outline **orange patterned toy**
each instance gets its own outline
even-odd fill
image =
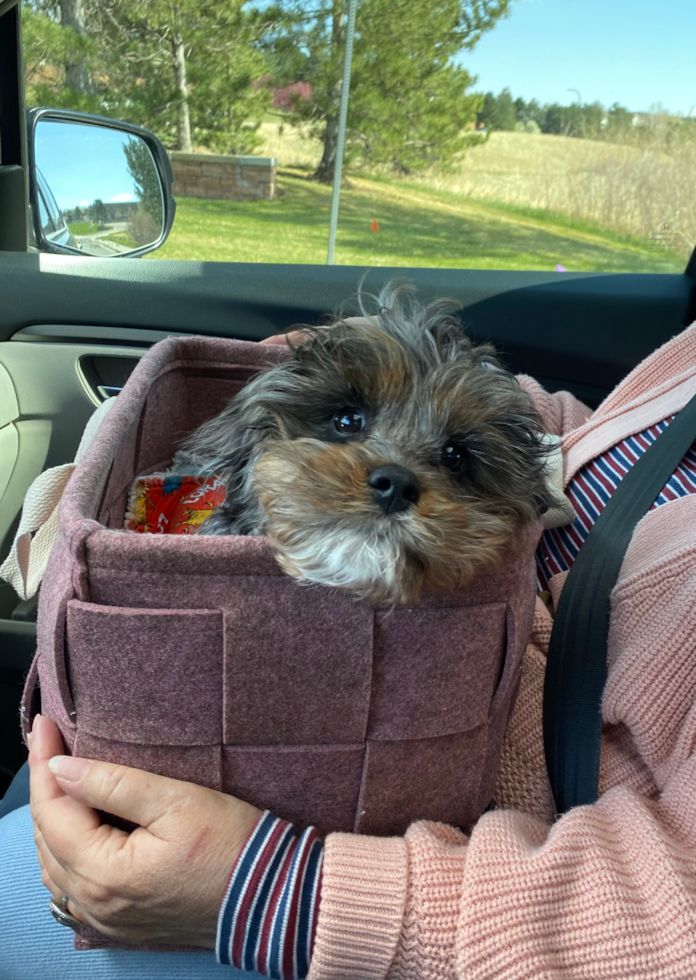
[[[124,525],[124,529],[144,533],[192,534],[212,511],[224,501],[226,494],[224,482],[215,476],[204,478],[195,476],[168,474],[155,475],[138,477],[132,485]]]

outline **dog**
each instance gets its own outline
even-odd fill
[[[226,481],[227,498],[196,531],[202,535],[266,535],[283,570],[298,581],[343,589],[371,602],[390,606],[417,601],[420,589],[460,589],[482,569],[496,562],[519,541],[523,528],[553,505],[545,478],[546,446],[540,417],[529,396],[498,359],[492,346],[471,343],[447,300],[423,306],[416,302],[410,284],[394,281],[380,291],[375,314],[337,319],[323,327],[301,327],[307,339],[292,348],[288,360],[257,375],[233,398],[225,410],[186,438],[179,456]]]

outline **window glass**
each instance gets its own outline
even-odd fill
[[[404,266],[576,271],[682,272],[696,243],[696,10],[693,0],[665,0],[660,6],[631,0],[356,0],[356,16],[335,263],[368,266]],[[167,243],[149,257],[199,260],[318,263],[326,261],[350,0],[212,0],[208,2],[93,0],[70,6],[71,27],[61,24],[62,0],[26,0],[22,7],[27,104],[75,108],[136,123],[154,131],[169,150],[175,174],[176,220]]]
[[[53,195],[53,194],[44,177],[40,184],[41,195],[44,201],[44,205],[48,210],[52,224],[55,230],[59,229],[64,225],[64,220]]]
[[[39,216],[42,230],[45,236],[49,236],[57,230],[47,208],[43,193],[42,193],[40,186],[38,192]]]

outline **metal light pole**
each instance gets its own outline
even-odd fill
[[[568,88],[567,91],[570,91],[576,94],[577,96],[578,101],[578,105],[582,105],[581,93],[576,89],[572,88]]]
[[[336,157],[335,161],[328,247],[327,264],[333,264],[337,229],[340,188],[342,171],[350,80],[357,0],[348,0],[348,20],[344,61],[344,70],[339,117],[339,122]]]

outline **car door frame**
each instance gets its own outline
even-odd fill
[[[21,38],[21,0],[0,0],[0,216],[0,251],[26,251],[28,247],[28,160],[25,116],[24,111],[24,86]]]

